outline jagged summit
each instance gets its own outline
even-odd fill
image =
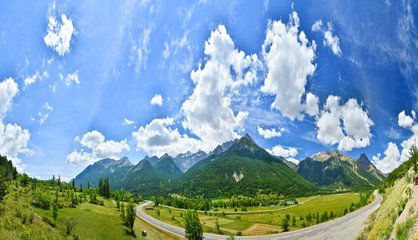
[[[319,161],[324,161],[328,159],[331,155],[331,153],[329,151],[325,150],[317,154],[312,157],[312,160]]]
[[[373,175],[378,178],[378,179],[383,180],[385,177],[382,172],[375,167],[375,166],[369,159],[365,153],[362,153],[359,158],[355,160],[360,166]]]
[[[247,133],[232,145],[228,150],[229,151],[233,151],[245,149],[250,149],[248,150],[253,151],[260,148],[250,136],[248,133]]]
[[[173,158],[167,153],[166,153],[161,157],[160,158],[160,159],[169,158]]]

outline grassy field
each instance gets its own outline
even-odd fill
[[[53,223],[52,210],[46,210],[32,206],[32,194],[30,190],[19,187],[10,186],[12,191],[6,197],[0,217],[0,239],[73,239],[75,235],[81,239],[167,239],[173,240],[181,238],[163,231],[150,225],[137,217],[134,227],[134,234],[132,234],[127,227],[123,225],[118,210],[114,201],[104,200],[104,206],[92,204],[85,202],[81,203],[75,208],[63,208],[58,210],[58,216],[55,229],[42,219],[48,217]],[[73,218],[76,224],[70,236],[66,234],[66,228],[64,222],[64,218],[68,219]],[[146,230],[148,234],[146,238],[141,235],[141,230]],[[31,223],[29,220],[29,216],[33,213],[33,219]]]
[[[272,212],[260,213],[246,213],[216,214],[209,212],[207,216],[203,213],[199,213],[199,217],[205,232],[218,232],[215,227],[217,219],[221,233],[227,235],[231,234],[238,235],[260,235],[276,233],[283,231],[280,225],[283,218],[288,214],[290,215],[290,231],[299,229],[304,222],[306,226],[316,225],[316,218],[311,221],[306,221],[305,216],[310,212],[316,215],[318,211],[320,217],[325,210],[329,214],[332,210],[335,217],[342,216],[345,208],[349,208],[350,204],[358,202],[360,198],[357,193],[345,193],[342,194],[319,196],[301,205],[290,208]],[[179,227],[184,227],[183,217],[186,211],[181,210],[171,209],[163,207],[157,207],[153,210],[145,210],[145,212],[155,218]],[[296,221],[294,225],[292,220],[294,215]],[[260,210],[258,207],[253,210]]]

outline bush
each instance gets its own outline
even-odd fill
[[[30,212],[28,220],[31,225],[33,222],[34,217],[34,213],[32,212]]]
[[[53,221],[49,217],[45,216],[43,216],[42,219],[43,221],[53,227],[55,227],[55,225]]]
[[[405,223],[401,224],[397,224],[396,231],[397,240],[398,239],[402,240],[404,239],[408,239],[409,232],[410,228],[414,225],[414,219],[412,218],[408,218]]]
[[[45,194],[38,190],[36,192],[35,190],[33,201],[32,203],[37,207],[39,207],[45,209],[49,209],[51,205],[51,196],[47,193],[45,193]]]
[[[76,220],[75,222],[74,218],[69,218],[71,219],[64,219],[64,224],[66,228],[66,232],[69,236],[70,235],[72,231],[76,224]]]

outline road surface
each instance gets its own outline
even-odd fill
[[[364,226],[364,224],[367,220],[369,215],[379,207],[382,197],[375,191],[374,193],[376,197],[374,202],[356,211],[337,219],[310,227],[295,231],[271,235],[255,236],[249,236],[235,237],[235,239],[250,240],[290,239],[296,239],[300,240],[307,239],[311,240],[324,239],[353,240],[360,233]],[[149,223],[166,231],[184,238],[185,234],[184,229],[165,223],[153,218],[142,211],[142,208],[146,205],[152,204],[152,202],[146,202],[136,207],[136,211],[137,215]],[[228,236],[204,233],[204,239],[212,240],[219,239],[226,239]]]

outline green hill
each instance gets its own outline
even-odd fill
[[[380,180],[364,169],[355,161],[349,156],[340,153],[335,150],[331,153],[324,151],[312,157],[309,157],[300,162],[298,166],[297,173],[309,181],[317,184],[321,186],[337,186],[353,188],[364,187],[372,187],[377,186],[380,182]]]
[[[182,178],[178,187],[178,191],[190,196],[223,197],[242,194],[246,195],[253,196],[259,193],[278,193],[286,195],[293,195],[304,194],[317,188],[297,174],[279,159],[272,156],[266,151],[258,146],[249,135],[245,135],[224,152],[219,155],[213,155],[199,162],[185,173]]]
[[[134,165],[131,164],[128,158],[125,157],[120,160],[105,159],[97,162],[89,166],[75,178],[75,182],[76,186],[82,185],[86,187],[89,181],[92,187],[93,186],[97,187],[100,178],[104,178],[109,177],[110,183],[110,187],[114,190],[121,190],[123,189],[132,192],[137,192],[143,194],[144,196],[148,196],[160,191],[160,190],[172,185],[171,180],[179,177],[178,173],[179,171],[171,159],[161,158],[154,163],[155,167],[146,159],[141,160],[138,164]]]
[[[158,160],[154,163],[152,165],[156,171],[157,171],[163,176],[171,180],[175,180],[181,177],[182,173],[180,169],[178,168],[174,162],[172,157],[171,157],[167,154],[165,154]]]
[[[114,180],[120,180],[116,177],[121,173],[127,170],[133,166],[127,157],[125,157],[119,160],[107,159],[100,160],[89,166],[79,174],[76,176],[75,181],[76,186],[80,186],[80,184],[87,186],[89,181],[92,187],[97,187],[98,185],[99,179],[109,177],[111,181]]]

